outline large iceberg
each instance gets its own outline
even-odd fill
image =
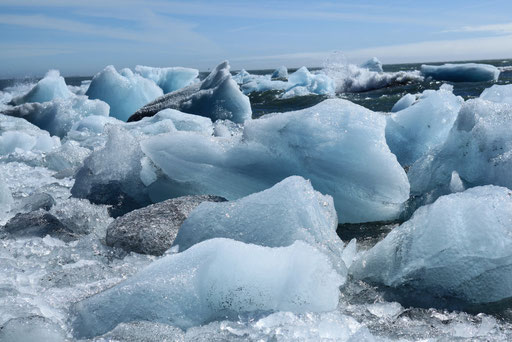
[[[463,105],[445,143],[440,147],[431,153],[418,160],[411,168],[408,175],[411,183],[411,190],[415,195],[420,195],[436,189],[448,186],[453,170],[457,172],[466,187],[491,184],[512,188],[512,175],[510,171],[512,166],[512,133],[509,128],[512,123],[512,105],[505,103],[497,103],[478,98],[466,101]],[[482,97],[492,96],[490,92],[485,92]]]
[[[249,98],[241,93],[238,85],[232,78],[227,60],[217,66],[202,82],[193,84],[182,89],[165,95],[146,105],[138,110],[130,117],[129,121],[136,121],[148,116],[152,116],[162,110],[167,108],[176,109],[184,112],[208,117],[214,121],[220,119],[228,119],[237,123],[242,123],[246,120],[251,118],[252,113]]]
[[[342,279],[333,269],[325,256],[306,243],[297,242],[288,247],[276,248],[263,247],[225,239],[212,239],[203,242],[181,253],[167,256],[151,264],[133,277],[114,287],[77,303],[75,307],[74,333],[78,337],[90,337],[99,335],[112,330],[118,323],[143,320],[170,324],[182,328],[200,325],[218,319],[236,319],[240,314],[279,311],[289,311],[299,313],[333,311],[337,306]]]
[[[192,132],[179,132],[148,138],[141,142],[142,151],[164,175],[147,187],[151,197],[161,199],[189,194],[213,194],[232,200],[269,188],[290,175],[299,175],[311,180],[315,190],[333,196],[340,222],[364,222],[396,219],[402,209],[402,205],[409,197],[409,184],[405,172],[389,149],[385,139],[386,117],[345,100],[330,99],[310,108],[293,112],[270,114],[259,119],[247,121],[242,134],[230,138],[201,136]]]
[[[233,202],[203,202],[194,210],[180,228],[172,246],[179,246],[180,251],[187,249],[199,242],[213,238],[228,238],[248,243],[271,247],[288,246],[299,240],[309,243],[328,255],[336,268],[345,273],[345,266],[342,261],[343,243],[336,234],[337,224],[337,216],[331,196],[325,196],[314,190],[310,183],[301,177],[293,176],[285,179],[271,188],[261,192],[253,194]]]
[[[410,220],[396,228],[352,265],[351,272],[357,279],[363,279],[397,289],[406,301],[410,301],[416,305],[431,307],[435,305],[457,307],[469,305],[503,302],[512,300],[512,191],[502,187],[484,186],[441,197],[435,203],[419,208]]]
[[[152,80],[163,90],[164,94],[177,90],[189,85],[196,79],[200,72],[196,69],[177,67],[172,67],[160,68],[138,65],[135,68],[135,72],[148,79]]]
[[[158,97],[163,95],[163,90],[152,81],[134,73],[129,69],[122,69],[119,73],[111,64],[102,71],[95,75],[90,84],[86,94],[91,99],[99,99],[109,104],[110,108],[110,115],[120,120],[125,121],[137,110]]]
[[[497,81],[500,73],[499,69],[492,65],[471,63],[466,63],[462,64],[444,64],[439,66],[431,65],[421,65],[421,73],[426,77],[431,77],[437,80],[455,82],[478,82]]]
[[[415,104],[410,106],[387,117],[386,135],[386,139],[391,151],[395,154],[402,165],[410,166],[418,159],[443,144],[446,140],[464,100],[460,97],[453,95],[449,87],[443,86],[439,91],[429,90],[424,91]]]
[[[66,85],[64,78],[60,74],[58,70],[50,70],[29,92],[22,96],[13,98],[14,104],[19,104],[37,102],[41,103],[53,100],[59,98],[67,98],[73,95]]]

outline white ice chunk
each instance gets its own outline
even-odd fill
[[[152,81],[132,72],[128,69],[123,69],[119,74],[114,67],[111,65],[106,67],[103,71],[95,75],[86,93],[91,99],[99,99],[109,104],[110,108],[110,115],[120,120],[125,121],[136,111],[140,108],[158,97],[163,95],[162,89]]]
[[[417,100],[417,96],[412,94],[406,94],[396,102],[393,106],[391,110],[391,112],[397,112],[407,108],[413,105]]]
[[[58,70],[50,70],[28,93],[20,97],[13,98],[13,102],[16,104],[20,104],[32,102],[38,102],[40,103],[53,100],[59,98],[66,98],[71,96],[74,94],[67,88],[64,78],[60,74]]]
[[[236,134],[233,138],[200,136],[192,132],[179,132],[149,138],[141,142],[142,150],[167,177],[161,177],[149,191],[152,198],[162,199],[189,194],[215,194],[232,200],[266,189],[291,175],[299,175],[311,180],[313,187],[322,193],[333,196],[340,222],[363,222],[395,219],[399,214],[403,204],[409,197],[409,185],[405,172],[387,146],[385,139],[385,117],[346,100],[330,99],[310,108],[293,112],[270,114],[256,120],[247,121],[243,130],[242,141]]]
[[[406,292],[410,291],[419,301],[426,296],[453,298],[471,304],[479,304],[510,300],[512,295],[512,192],[506,188],[494,186],[484,186],[470,189],[462,192],[440,197],[436,202],[418,209],[410,220],[391,231],[385,239],[381,241],[353,264],[351,271],[358,278],[386,285]]]
[[[286,67],[284,66],[282,66],[278,68],[271,74],[271,78],[288,78],[288,71]]]
[[[200,72],[196,69],[177,67],[171,67],[161,68],[137,65],[135,68],[135,72],[139,74],[143,77],[154,81],[163,90],[164,94],[177,90],[189,85],[196,79]]]
[[[492,65],[471,63],[466,63],[462,64],[446,64],[438,66],[430,65],[421,65],[421,73],[426,77],[431,77],[437,80],[455,82],[478,82],[497,81],[500,73],[499,69]]]
[[[182,328],[187,328],[218,319],[236,319],[239,314],[266,311],[289,311],[297,313],[331,311],[337,308],[341,278],[334,270],[326,257],[308,244],[299,241],[288,247],[275,248],[263,247],[226,239],[211,239],[196,245],[184,252],[166,256],[156,261],[128,280],[106,291],[93,296],[77,304],[74,309],[76,316],[74,323],[76,337],[90,337],[102,334],[112,329],[119,323],[140,320],[144,320],[170,324]]]
[[[287,90],[287,91],[294,87],[302,86],[308,89],[312,93],[322,95],[334,94],[335,90],[335,84],[333,80],[324,73],[320,73],[314,74],[310,72],[306,67],[302,67],[288,76],[288,82],[291,86]]]
[[[325,253],[337,267],[343,275],[347,274],[345,266],[341,261],[343,243],[336,233],[338,221],[331,196],[325,196],[314,190],[310,183],[301,177],[293,176],[287,178],[269,189],[248,196],[232,202],[203,202],[194,210],[180,228],[173,245],[179,245],[180,251],[187,249],[200,242],[208,239],[221,237],[269,247],[275,247],[288,246],[299,240],[309,243]]]
[[[387,117],[386,139],[391,151],[395,154],[402,165],[412,165],[415,161],[435,148],[443,144],[446,140],[464,100],[460,97],[456,96],[450,91],[442,89],[437,91],[431,90],[425,90],[414,105],[402,110]]]
[[[368,69],[369,71],[378,72],[383,72],[382,62],[376,57],[373,57],[360,65],[361,68]]]
[[[460,178],[459,174],[455,171],[453,171],[451,176],[450,185],[450,191],[453,192],[461,192],[465,190],[465,188],[461,179]]]
[[[489,88],[485,89],[480,96],[481,99],[498,103],[506,103],[512,106],[512,84],[505,85],[494,85]]]

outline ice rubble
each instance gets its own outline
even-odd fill
[[[360,65],[360,67],[364,69],[368,69],[369,71],[378,72],[383,72],[382,62],[378,59],[375,57],[373,57]]]
[[[213,194],[233,200],[268,188],[291,175],[299,175],[311,180],[314,188],[322,193],[333,195],[340,222],[363,222],[395,219],[401,211],[402,205],[409,197],[409,185],[406,174],[385,142],[385,117],[345,100],[331,99],[310,108],[293,112],[266,115],[260,119],[246,121],[242,134],[231,137],[213,137],[184,131],[150,137],[141,142],[142,150],[159,172],[153,184],[146,184],[149,197],[160,200],[190,194]],[[83,182],[103,182],[100,177],[85,171],[77,176],[75,187]],[[106,176],[117,172],[110,168],[105,168]],[[137,179],[128,180],[132,185]],[[106,158],[115,160],[116,156]],[[120,140],[120,145],[127,145]]]
[[[110,115],[122,121],[127,121],[131,114],[148,103],[163,95],[162,89],[156,85],[156,83],[137,74],[135,74],[129,69],[122,69],[119,73],[111,64],[102,71],[95,75],[90,84],[86,94],[91,99],[99,99],[109,104],[110,108]]]
[[[59,98],[67,98],[73,95],[66,85],[64,78],[60,74],[58,70],[50,70],[29,92],[22,96],[16,97],[13,100],[14,104],[20,105],[19,104],[35,102],[41,103],[53,100]]]
[[[386,285],[402,291],[402,295],[420,305],[437,305],[435,299],[441,297],[458,301],[457,305],[472,304],[485,304],[508,300],[512,297],[512,193],[510,189],[494,186],[484,186],[441,197],[433,204],[422,207],[416,211],[411,219],[389,233],[387,237],[370,250],[352,265],[351,273],[358,278]]]
[[[408,174],[413,194],[421,195],[430,191],[448,186],[453,170],[457,172],[466,187],[491,184],[512,188],[512,174],[510,170],[512,166],[512,135],[509,127],[512,123],[512,105],[505,103],[498,103],[485,100],[483,98],[493,98],[492,90],[483,93],[481,98],[468,100],[463,105],[445,143],[436,150],[420,159],[411,168]],[[509,88],[490,88],[504,95]]]
[[[431,77],[437,80],[455,82],[476,82],[497,81],[500,73],[499,69],[492,65],[471,63],[466,63],[462,64],[444,64],[439,66],[431,65],[421,65],[421,73],[426,77]]]
[[[169,324],[182,328],[187,328],[223,318],[236,318],[240,314],[254,312],[290,311],[298,313],[331,311],[337,307],[341,278],[332,268],[327,258],[312,247],[302,242],[297,242],[288,247],[272,248],[247,244],[227,239],[212,239],[198,244],[184,252],[166,256],[154,262],[136,275],[115,287],[86,299],[74,306],[75,318],[73,323],[75,335],[79,337],[89,337],[102,334],[112,329],[119,323],[140,320],[146,320]]]
[[[164,94],[177,90],[189,85],[196,79],[200,72],[196,69],[177,67],[172,67],[160,68],[138,65],[135,68],[135,72],[142,76],[155,82],[163,90]]]
[[[220,119],[228,119],[237,123],[242,123],[246,120],[251,118],[252,111],[248,97],[241,93],[238,85],[232,78],[228,62],[224,61],[215,68],[202,82],[193,84],[159,98],[136,111],[131,117],[129,121],[135,121],[147,116],[151,116],[164,109],[168,108],[180,110],[180,111],[208,117],[214,121]]]
[[[386,140],[391,151],[396,155],[398,160],[401,164],[410,166],[418,159],[443,144],[446,140],[464,100],[460,97],[453,95],[450,87],[442,86],[440,90],[436,91],[432,90],[427,90],[422,93],[416,103],[387,117],[386,136]]]
[[[343,243],[336,234],[337,224],[337,218],[332,197],[323,195],[313,189],[310,183],[301,177],[292,176],[264,191],[247,196],[236,201],[219,203],[205,202],[192,212],[180,228],[172,246],[179,246],[180,251],[185,250],[202,241],[214,238],[228,238],[248,243],[271,247],[288,246],[300,240],[311,244],[330,257],[331,261],[342,274],[346,273],[345,266],[342,261]]]

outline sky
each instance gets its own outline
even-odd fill
[[[90,0],[0,0],[0,78],[34,76],[41,76],[49,69],[58,69],[66,76],[93,75],[111,63],[117,68],[132,67],[138,64],[154,66],[185,66],[207,71],[223,60],[229,60],[233,69],[270,69],[283,65],[290,67],[309,66],[321,66],[336,58],[357,64],[376,55],[384,64],[465,60],[512,58],[512,0],[457,0],[405,1],[397,0],[375,1],[242,1]]]

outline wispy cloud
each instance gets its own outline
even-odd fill
[[[503,34],[507,34],[512,33],[512,22],[508,23],[498,24],[483,25],[475,26],[465,26],[457,29],[445,31],[443,32],[491,32]]]

